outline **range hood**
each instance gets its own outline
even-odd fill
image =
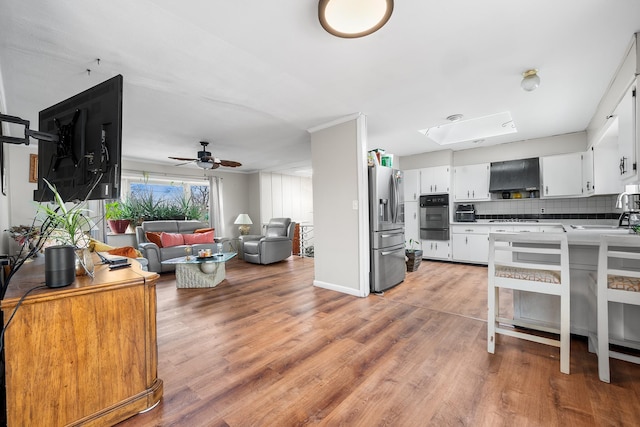
[[[490,166],[490,192],[516,191],[521,190],[531,191],[540,189],[540,175],[539,158],[533,158],[507,161],[497,162],[492,162]]]

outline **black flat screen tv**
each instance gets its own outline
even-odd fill
[[[122,75],[118,75],[74,96],[41,111],[39,115],[39,131],[51,134],[58,137],[58,142],[38,141],[38,177],[37,188],[34,192],[34,200],[39,202],[53,200],[53,194],[44,180],[54,185],[65,202],[73,201],[120,198],[123,79]]]

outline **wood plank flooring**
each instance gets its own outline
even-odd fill
[[[573,338],[571,350],[571,376],[559,372],[559,349],[499,335],[495,355],[486,352],[486,267],[423,261],[418,272],[408,273],[405,282],[383,294],[360,298],[313,287],[313,259],[294,257],[271,266],[259,266],[232,259],[227,265],[227,279],[214,289],[176,289],[173,274],[163,275],[158,284],[158,328],[159,376],[164,382],[164,397],[157,408],[123,422],[119,426],[452,426],[640,426],[640,366],[612,359],[612,385],[598,381],[596,356],[588,353],[585,339]],[[504,305],[508,305],[510,296],[504,295]]]

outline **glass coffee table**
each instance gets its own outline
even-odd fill
[[[224,252],[221,254],[215,254],[209,257],[203,257],[191,256],[187,258],[186,256],[165,260],[161,264],[176,264],[176,288],[211,288],[216,286],[225,279],[225,263],[229,260],[237,255],[235,252]]]

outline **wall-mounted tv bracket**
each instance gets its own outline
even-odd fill
[[[0,123],[5,122],[17,124],[25,126],[24,138],[13,137],[0,135],[0,142],[5,143],[29,145],[29,137],[39,140],[54,142],[58,142],[59,138],[58,135],[33,130],[29,129],[30,122],[15,116],[0,114]]]
[[[75,129],[75,125],[80,115],[81,110],[77,108],[70,122],[64,125],[61,125],[58,119],[54,117],[54,123],[58,132],[59,139],[57,144],[56,159],[52,169],[53,171],[57,170],[62,160],[71,157],[74,167],[78,167],[79,162],[73,149],[73,138]]]

